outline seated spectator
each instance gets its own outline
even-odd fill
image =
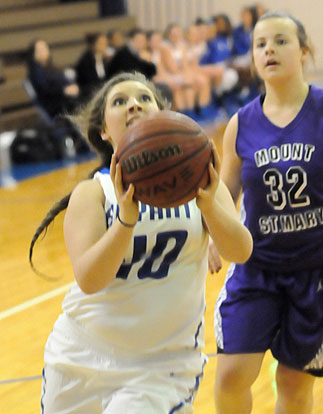
[[[199,41],[201,45],[200,47],[201,49],[201,56],[200,60],[206,54],[208,46],[208,42],[209,40],[214,38],[215,34],[215,29],[214,25],[212,25],[208,24],[205,20],[200,17],[196,18],[196,19],[194,24],[197,28],[199,35]]]
[[[53,63],[50,53],[49,47],[46,41],[39,39],[31,44],[28,50],[27,71],[28,78],[37,96],[37,102],[49,117],[52,121],[49,132],[56,142],[58,151],[62,157],[69,157],[80,153],[89,151],[88,145],[80,134],[64,115],[72,114],[80,103],[79,99],[80,95],[78,85],[65,74],[63,70],[58,69]]]
[[[86,36],[87,47],[86,49],[79,59],[75,67],[76,73],[76,80],[81,90],[82,98],[85,100],[89,99],[96,89],[100,87],[107,79],[108,63],[109,58],[107,56],[106,51],[108,43],[106,35],[100,32],[95,33],[91,33]]]
[[[214,65],[221,66],[223,71],[221,79],[216,85],[213,90],[214,98],[217,105],[223,107],[226,111],[228,116],[232,116],[239,108],[235,89],[238,87],[239,76],[237,72],[234,68],[230,67],[232,62],[233,54],[233,45],[232,26],[229,17],[225,14],[219,14],[212,18],[215,28],[215,36],[207,41],[208,48],[206,54],[202,57],[201,62],[202,65],[210,66]]]
[[[199,122],[212,122],[217,114],[211,100],[211,93],[209,77],[202,73],[197,71],[190,67],[187,54],[187,47],[184,40],[182,28],[176,24],[170,24],[166,29],[164,37],[165,38],[161,50],[161,60],[167,72],[175,78],[184,89],[185,97],[184,107],[181,111]]]
[[[211,31],[213,26],[207,26],[206,32],[201,30],[202,26],[201,25],[191,24],[187,29],[185,33],[185,37],[187,44],[187,51],[188,61],[191,68],[195,71],[200,72],[209,77],[211,84],[211,88],[214,89],[221,83],[224,71],[223,65],[219,64],[209,64],[201,65],[200,63],[204,56],[206,52],[207,48],[207,40],[210,35],[213,38],[215,34]]]
[[[258,95],[260,83],[251,74],[251,49],[252,45],[251,41],[253,29],[257,21],[258,16],[256,7],[243,7],[241,11],[241,22],[233,31],[233,48],[234,56],[232,62],[232,66],[238,72],[239,76],[240,96],[241,104],[244,105]]]
[[[108,56],[112,57],[118,49],[125,45],[126,41],[126,38],[124,34],[121,30],[117,29],[111,29],[107,34],[108,42],[108,46],[106,51]]]
[[[240,14],[241,22],[238,26],[234,28],[233,33],[233,51],[234,57],[233,61],[236,66],[245,67],[250,67],[251,61],[251,53],[250,49],[251,45],[251,37],[253,29],[257,21],[257,12],[255,7],[243,7]]]
[[[218,14],[212,18],[213,22],[215,26],[215,36],[208,41],[208,49],[206,54],[203,59],[203,63],[217,63],[221,62],[227,64],[231,63],[233,55],[233,44],[232,27],[231,22],[229,18],[226,14]]]
[[[147,37],[148,45],[147,50],[148,54],[147,59],[155,64],[157,72],[153,79],[154,83],[165,91],[165,85],[169,85],[168,86],[170,90],[168,96],[164,93],[167,100],[172,103],[172,110],[182,111],[185,107],[185,96],[183,85],[176,75],[174,76],[167,71],[161,59],[161,51],[163,39],[162,33],[158,31],[151,31],[147,33]]]
[[[200,30],[201,26],[197,26],[196,24],[190,24],[185,31],[185,39],[187,46],[187,54],[189,61],[199,64],[200,61],[206,52],[207,48],[207,42],[204,36],[208,36],[208,30],[204,33]]]
[[[67,112],[73,111],[79,102],[79,88],[76,83],[67,78],[63,71],[54,66],[50,53],[49,47],[46,41],[39,39],[31,44],[28,51],[27,69],[28,77],[34,88],[37,94],[37,98],[39,102],[51,117]]]
[[[155,64],[146,59],[147,40],[145,32],[141,29],[135,28],[128,33],[128,39],[126,44],[118,49],[111,58],[108,65],[108,77],[109,79],[116,74],[123,71],[127,72],[131,72],[135,71],[143,73],[148,79],[152,79],[157,73]]]

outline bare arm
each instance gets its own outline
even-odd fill
[[[209,230],[210,235],[214,241],[219,253],[225,260],[240,263],[245,262],[251,254],[252,250],[252,238],[247,228],[241,223],[231,196],[227,188],[224,183],[220,180],[214,201],[202,213],[207,226]]]
[[[133,227],[124,226],[119,220],[115,220],[110,228],[106,229],[106,219],[104,206],[105,198],[101,185],[96,180],[90,180],[80,183],[73,192],[66,213],[64,223],[64,237],[73,268],[76,280],[82,290],[86,293],[94,293],[106,287],[114,278],[123,260],[133,235]],[[133,200],[134,188],[131,184],[128,189],[123,191],[121,166],[116,164],[115,155],[111,159],[110,172],[119,206],[119,214],[123,221],[129,224],[135,224],[139,215],[138,203]]]
[[[221,178],[228,188],[230,192],[235,204],[237,203],[240,194],[241,188],[241,160],[238,156],[236,152],[236,139],[238,128],[238,116],[237,114],[232,117],[227,126],[224,134],[223,141],[223,156],[221,170],[220,174]]]
[[[122,262],[132,236],[132,229],[121,225],[119,221],[115,220],[112,226],[107,229],[104,205],[104,195],[100,184],[94,180],[82,182],[78,185],[72,194],[65,216],[64,223],[64,233],[67,250],[72,264],[76,280],[82,290],[86,293],[93,293],[102,289],[114,278]]]
[[[199,189],[197,202],[202,212],[205,223],[220,255],[226,260],[238,263],[243,263],[250,257],[252,250],[252,238],[247,228],[241,223],[229,190],[223,181],[219,179],[218,173],[211,163],[209,169],[211,181],[209,186],[205,190]],[[219,160],[217,160],[215,165],[219,165]]]

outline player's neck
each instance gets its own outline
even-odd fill
[[[266,85],[266,94],[263,106],[263,112],[272,123],[282,128],[286,127],[297,115],[301,109],[307,96],[309,87],[307,83],[303,82],[297,85],[296,86],[294,81],[293,86],[289,85],[284,85],[283,87],[279,88]]]
[[[306,98],[308,93],[309,87],[307,83],[304,79],[301,79],[296,82],[293,80],[287,80],[283,83],[278,84],[266,84],[266,95],[264,103],[264,107],[288,108],[286,107],[292,108],[292,107],[296,108],[302,106]]]

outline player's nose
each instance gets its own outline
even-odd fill
[[[134,112],[138,112],[142,111],[142,107],[139,100],[135,97],[130,97],[128,100],[128,108],[127,108],[129,112],[134,113]]]
[[[271,41],[269,41],[266,43],[265,50],[266,55],[270,55],[274,53],[274,49],[273,44]]]

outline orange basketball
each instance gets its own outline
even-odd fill
[[[127,129],[119,144],[117,152],[117,160],[121,163],[123,182],[126,189],[131,182],[135,188],[134,198],[149,205],[165,208],[178,206],[187,202],[194,198],[199,187],[205,188],[209,180],[208,166],[212,156],[211,143],[202,128],[193,120],[187,116],[173,111],[164,110],[139,119]]]

